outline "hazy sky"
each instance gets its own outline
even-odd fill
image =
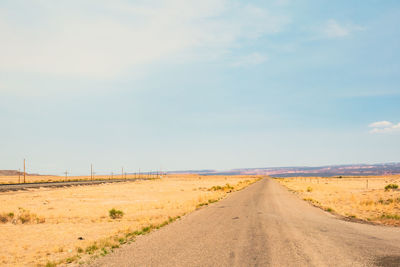
[[[67,168],[72,174],[88,174],[92,162],[97,173],[118,172],[123,165],[130,173],[138,170],[219,169],[280,166],[389,162],[400,160],[400,1],[372,0],[347,1],[315,0],[227,1],[223,0],[113,1],[35,1],[1,0],[0,6],[0,169],[17,169],[22,167],[22,159],[26,157],[29,172],[62,174]]]

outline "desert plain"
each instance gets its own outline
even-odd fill
[[[261,178],[256,176],[210,176],[188,175],[168,175],[160,179],[144,180],[140,181],[62,188],[44,188],[0,193],[0,220],[0,234],[2,238],[2,244],[0,248],[0,265],[7,266],[53,266],[71,263],[79,265],[110,252],[126,242],[132,242],[136,236],[147,233],[165,225],[197,209],[217,201],[235,190],[239,190]],[[111,218],[109,212],[113,209],[123,212],[123,217]]]
[[[397,188],[393,188],[389,185],[400,185],[400,175],[389,175],[385,176],[349,177],[306,177],[276,178],[276,180],[303,199],[311,204],[334,214],[342,216],[346,219],[354,221],[375,223],[396,226],[400,226],[400,190]]]

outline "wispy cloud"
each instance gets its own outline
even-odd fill
[[[396,124],[389,121],[379,121],[377,122],[376,122],[369,124],[369,127],[373,129],[370,130],[370,133],[389,133],[400,132],[400,123],[398,123]]]
[[[80,1],[70,1],[62,5],[49,1],[38,1],[32,12],[38,12],[35,23],[22,22],[15,19],[14,15],[19,13],[19,7],[12,6],[5,14],[5,9],[0,9],[0,30],[2,34],[0,44],[0,71],[54,74],[66,76],[114,77],[133,68],[166,60],[172,61],[177,58],[188,60],[210,58],[216,58],[225,54],[228,49],[239,46],[243,40],[256,39],[267,34],[279,32],[288,21],[285,17],[271,13],[267,10],[253,5],[234,3],[224,0],[212,0],[192,1],[172,0],[168,1],[145,1],[140,4],[122,1],[109,3],[104,1],[96,2],[96,8]]]
[[[357,31],[361,31],[366,29],[362,27],[357,25],[351,24],[342,24],[333,19],[329,19],[325,24],[322,30],[323,35],[328,38],[339,38],[348,36],[352,33]]]
[[[253,65],[257,65],[263,63],[268,60],[268,56],[267,55],[255,52],[248,55],[243,56],[237,59],[232,65],[232,66],[237,67],[248,66]]]

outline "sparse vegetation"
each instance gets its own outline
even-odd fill
[[[202,176],[200,180],[197,175],[178,175],[167,179],[91,186],[87,186],[51,189],[38,189],[10,196],[13,193],[0,194],[0,202],[4,204],[0,208],[0,221],[6,220],[6,223],[16,223],[15,227],[7,227],[0,230],[0,234],[5,235],[1,231],[8,231],[7,236],[15,237],[3,240],[2,246],[4,253],[20,255],[14,259],[10,257],[3,263],[10,266],[39,264],[46,265],[46,259],[50,260],[48,266],[65,265],[71,262],[84,262],[93,257],[103,256],[125,244],[131,242],[139,235],[143,235],[167,225],[178,219],[182,216],[195,210],[198,204],[209,205],[223,198],[230,192],[239,190],[259,179],[247,176]],[[42,222],[46,223],[41,227],[46,233],[46,238],[38,239],[37,232],[30,230],[33,225]],[[114,219],[109,215],[111,209],[123,211],[123,217]],[[25,205],[29,202],[29,209],[17,208]],[[21,227],[24,227],[24,234],[21,238]],[[33,252],[26,254],[26,247]],[[35,214],[46,215],[45,219]],[[81,227],[85,227],[85,233],[82,233]],[[21,214],[22,221],[18,219]],[[217,190],[207,190],[213,188]]]
[[[235,188],[228,183],[224,186],[214,186],[208,189],[208,191],[226,191],[230,192]]]
[[[45,218],[44,217],[40,217],[33,213],[29,212],[29,211],[19,207],[18,211],[17,216],[15,216],[14,212],[2,213],[0,215],[0,223],[7,223],[9,222],[15,224],[19,224],[17,223],[24,224],[34,223],[37,224],[43,223],[45,222]]]
[[[95,242],[94,244],[87,247],[85,251],[87,254],[93,254],[97,249],[98,251],[98,248]]]
[[[333,209],[329,207],[325,207],[324,210],[330,212],[334,212],[334,210]]]
[[[303,200],[307,201],[315,205],[319,205],[320,203],[314,199],[310,198],[303,198]]]
[[[384,214],[380,217],[383,219],[387,219],[400,220],[400,215],[394,214]]]
[[[123,217],[124,213],[123,211],[115,209],[114,207],[113,209],[109,210],[109,217],[112,219],[119,219]]]
[[[385,186],[385,191],[393,190],[394,189],[398,189],[398,185],[396,184],[389,184]]]
[[[344,177],[340,178],[336,177],[329,178],[315,177],[302,177],[277,179],[276,181],[286,186],[289,190],[300,196],[306,201],[327,211],[350,218],[384,224],[400,226],[400,191],[397,186],[400,180],[400,175],[392,175],[394,176],[374,177]]]
[[[56,267],[57,265],[55,262],[51,261],[50,261],[46,263],[45,267]]]

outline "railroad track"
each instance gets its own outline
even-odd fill
[[[0,192],[13,191],[23,190],[36,188],[51,187],[67,187],[72,186],[91,185],[109,183],[127,182],[131,182],[141,180],[149,180],[152,178],[136,178],[132,179],[113,179],[93,180],[71,181],[44,182],[34,183],[9,184],[0,184]]]

